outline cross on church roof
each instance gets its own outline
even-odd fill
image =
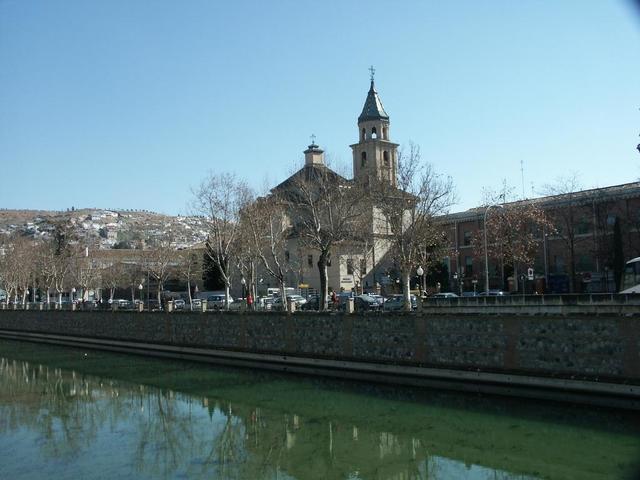
[[[374,80],[375,72],[375,70],[372,64],[368,70],[370,71],[370,79],[372,83]]]
[[[311,140],[311,144],[314,145],[315,143],[316,136],[317,135],[313,134],[310,136]]]

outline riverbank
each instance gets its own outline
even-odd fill
[[[640,410],[639,322],[637,317],[615,316],[581,316],[563,317],[397,314],[369,315],[250,313],[227,314],[125,312],[3,311],[0,315],[0,337],[203,362],[368,381],[583,403]]]

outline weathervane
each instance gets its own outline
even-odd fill
[[[374,80],[375,72],[375,70],[372,64],[368,70],[370,71],[370,79],[372,83]]]

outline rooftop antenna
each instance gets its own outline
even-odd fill
[[[524,171],[524,163],[522,159],[520,162],[521,166],[521,170],[522,188],[522,198],[524,201],[525,197],[525,190]]]

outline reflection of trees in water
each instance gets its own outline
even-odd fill
[[[163,388],[111,381],[23,362],[0,359],[0,433],[25,427],[40,435],[39,446],[45,456],[71,459],[98,443],[101,435],[115,432],[122,440],[113,446],[134,471],[125,473],[161,478],[184,476],[188,478],[263,479],[289,477],[300,479],[356,479],[403,480],[448,478],[451,468],[474,467],[481,463],[524,471],[536,471],[531,466],[542,469],[543,477],[557,467],[566,468],[568,463],[557,462],[549,469],[530,459],[530,451],[544,455],[549,435],[531,437],[528,444],[511,428],[515,420],[508,417],[484,416],[458,408],[449,410],[428,404],[383,400],[360,403],[371,396],[342,394],[316,389],[296,393],[289,384],[266,383],[258,388],[269,389],[269,401],[253,400],[256,391],[233,378],[226,384],[215,383],[216,377],[202,373],[201,384],[219,388],[221,398],[196,396],[199,385],[191,389],[192,395],[175,393],[175,382],[162,376],[163,370],[153,364],[154,381]],[[524,478],[500,470],[481,467],[483,480]],[[561,433],[563,444],[586,445],[577,432],[568,433],[552,428],[555,435]],[[519,453],[512,450],[514,441],[519,441]],[[95,371],[82,364],[85,372]],[[546,432],[550,425],[541,423]],[[523,425],[530,432],[541,433]],[[398,406],[406,412],[396,412]]]

